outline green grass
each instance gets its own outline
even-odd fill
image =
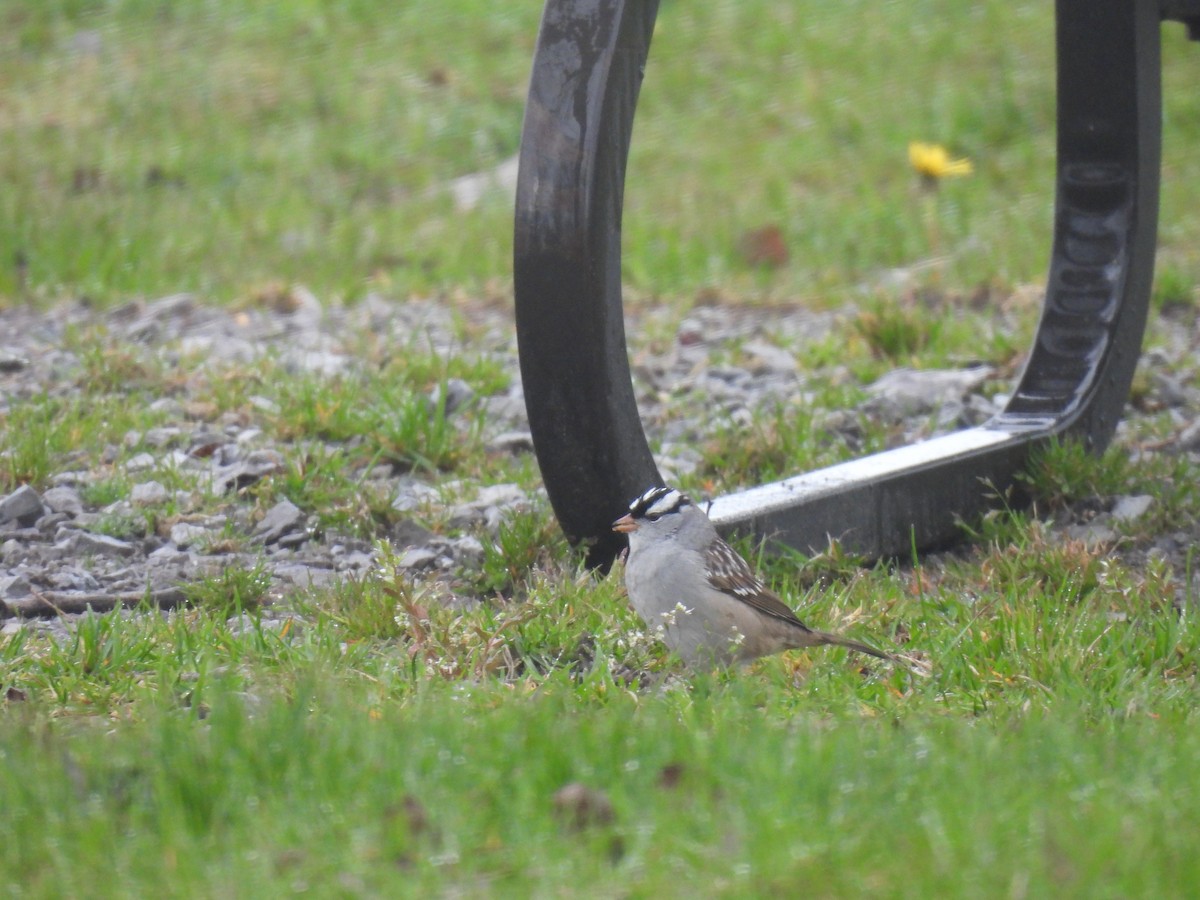
[[[198,608],[210,610],[219,617],[232,617],[256,610],[264,601],[271,585],[271,574],[262,562],[250,567],[237,563],[233,563],[222,568],[219,573],[184,587],[188,603]]]
[[[516,662],[546,648],[559,655],[563,625],[548,625],[549,601],[536,610],[540,628],[559,631],[533,642],[533,617],[524,617],[510,644],[491,640],[503,624],[475,616],[374,634],[340,651],[332,619],[295,638],[254,630],[238,636],[200,612],[138,629],[107,616],[81,628],[78,641],[20,668],[25,701],[6,703],[0,796],[5,804],[2,878],[14,896],[78,894],[99,865],[121,874],[113,895],[287,890],[303,882],[318,891],[620,892],[698,890],[715,883],[734,893],[795,890],[802,884],[830,893],[995,895],[1017,886],[1037,895],[1052,892],[1187,896],[1200,875],[1185,845],[1195,823],[1195,656],[1178,650],[1195,639],[1161,611],[1115,629],[1091,610],[1071,612],[1077,585],[1070,583],[1031,610],[1025,593],[987,611],[943,599],[927,603],[918,641],[940,666],[928,684],[885,673],[864,676],[844,660],[772,661],[748,676],[631,690],[611,675],[605,657],[572,680],[563,659],[545,675],[519,671]],[[556,816],[553,794],[572,781],[605,792],[615,818],[574,833]],[[111,710],[102,727],[87,710]]]
[[[322,292],[354,297],[373,284],[421,287],[484,275],[472,260],[501,216],[454,222],[450,200],[435,187],[449,178],[487,167],[516,150],[524,98],[522,89],[536,27],[537,9],[493,10],[485,4],[413,5],[386,15],[368,3],[302,4],[248,11],[236,4],[179,3],[166,12],[155,3],[83,3],[7,5],[0,67],[7,83],[23,85],[4,119],[13,154],[5,154],[4,179],[20,186],[4,200],[2,242],[28,260],[28,285],[37,294],[88,294],[99,299],[161,292],[165,284],[223,298],[246,296],[270,279],[301,280]],[[3,294],[18,294],[17,275],[6,259]],[[464,17],[476,20],[472,29],[458,27]]]
[[[814,392],[819,399],[812,407],[780,403],[769,410],[759,411],[748,423],[728,416],[709,415],[711,433],[703,446],[702,474],[715,484],[724,485],[731,480],[735,483],[752,484],[778,480],[802,470],[816,469],[847,458],[885,449],[883,428],[859,415],[835,430],[825,422],[819,411],[851,407],[861,399],[858,391],[827,389]]]
[[[811,711],[759,708],[754,690],[671,696],[640,704],[624,693],[593,700],[583,713],[573,692],[555,686],[532,697],[432,688],[401,711],[345,702],[309,686],[253,715],[247,701],[226,696],[198,723],[194,707],[165,712],[110,733],[88,727],[64,743],[33,727],[0,749],[6,769],[43,772],[54,777],[0,781],[6,811],[1,852],[13,897],[96,893],[93,859],[105,858],[105,895],[218,896],[304,891],[341,896],[444,893],[608,896],[618,894],[757,896],[816,890],[823,894],[885,896],[1187,896],[1197,881],[1189,838],[1197,824],[1197,794],[1190,762],[1200,750],[1195,729],[1144,717],[1082,725],[1042,715],[1000,728],[960,721],[827,723]],[[573,781],[603,792],[612,801],[613,820],[573,827],[571,817],[555,814],[554,794]]]
[[[442,294],[451,284],[505,290],[511,249],[511,203],[500,193],[469,212],[456,212],[445,186],[455,177],[490,169],[516,152],[540,5],[457,0],[385,10],[368,3],[298,4],[251,10],[230,2],[173,4],[168,12],[143,0],[79,2],[9,3],[1,15],[0,74],[8,88],[0,125],[8,150],[1,161],[0,245],[11,249],[0,270],[0,298],[81,296],[105,301],[191,290],[222,300],[252,297],[269,283],[304,283],[322,297],[358,298],[365,292]],[[1044,5],[987,3],[966,10],[946,0],[884,5],[855,2],[810,9],[765,0],[736,3],[662,5],[633,145],[626,216],[625,273],[637,292],[689,297],[699,290],[824,302],[857,296],[863,285],[902,285],[1006,288],[1041,278],[1047,261],[1054,133],[1052,10]],[[1200,60],[1177,25],[1165,29],[1166,154],[1161,266],[1194,284],[1198,231],[1195,82]],[[923,191],[906,160],[912,140],[937,141],[974,161],[975,174]],[[779,229],[792,261],[768,273],[740,258],[740,235],[768,225]]]
[[[239,556],[187,585],[187,609],[83,616],[68,632],[7,626],[0,636],[0,892],[13,896],[744,896],[1187,897],[1200,893],[1194,838],[1200,824],[1200,645],[1192,557],[1162,550],[1196,538],[1200,472],[1189,454],[1132,453],[1178,432],[1171,410],[1155,412],[1149,371],[1134,386],[1141,415],[1100,460],[1063,445],[1036,456],[1021,487],[1034,503],[974,522],[954,553],[865,568],[835,545],[818,557],[773,556],[743,541],[771,583],[804,618],[928,662],[928,678],[829,648],[766,659],[748,669],[693,678],[646,633],[615,578],[583,572],[541,499],[490,528],[456,525],[443,508],[484,484],[515,482],[534,496],[541,483],[532,456],[488,451],[484,399],[506,390],[516,374],[474,342],[473,301],[507,300],[512,210],[501,195],[460,213],[439,186],[515,153],[539,4],[310,2],[272,5],[65,1],[8,3],[0,12],[1,245],[25,261],[0,260],[0,305],[87,297],[102,306],[189,290],[238,310],[287,302],[298,284],[325,300],[428,295],[464,310],[451,351],[369,332],[338,335],[353,365],[333,377],[290,370],[283,355],[246,362],[169,358],[98,326],[69,329],[55,377],[68,394],[6,394],[0,413],[0,492],[74,468],[92,476],[79,490],[101,531],[132,539],[168,529],[181,516],[228,517],[209,548]],[[707,416],[696,470],[681,482],[698,497],[846,459],[888,444],[886,427],[855,410],[864,384],[897,365],[1019,367],[1048,248],[1053,131],[1050,7],[936,2],[802,6],[774,0],[705,4],[664,1],[630,161],[624,268],[632,307],[669,307],[632,340],[662,354],[693,299],[855,307],[814,340],[778,340],[799,362],[805,404],[714,415],[709,397],[672,397],[671,416]],[[1196,52],[1173,25],[1166,32],[1166,177],[1152,345],[1193,329],[1197,261]],[[285,497],[307,514],[316,534],[380,541],[379,566],[282,597],[250,532],[263,513]],[[283,455],[279,469],[218,497],[188,465],[127,473],[150,427],[260,428]],[[435,579],[400,570],[386,535],[413,527],[481,542],[481,560]],[[1068,538],[1053,523],[1085,521],[1125,494],[1151,494],[1153,506],[1105,546]],[[906,162],[911,139],[935,140],[975,162],[975,175],[922,189]],[[777,226],[792,260],[770,271],[741,258],[743,231]],[[442,500],[399,512],[378,469],[434,484]],[[172,493],[162,507],[124,510],[131,485],[154,477]],[[430,399],[457,378],[478,398],[449,414]],[[746,364],[736,340],[716,362]],[[584,785],[587,804],[561,797],[569,784]],[[166,394],[182,411],[150,406]]]
[[[959,556],[933,566],[863,570],[831,557],[806,563],[799,578],[813,586],[797,596],[795,561],[761,557],[769,579],[809,621],[863,635],[931,662],[928,678],[829,648],[764,660],[747,671],[692,678],[643,633],[615,580],[578,572],[543,511],[514,518],[497,535],[483,574],[510,599],[443,608],[435,585],[414,582],[385,554],[379,570],[296,601],[299,618],[272,619],[256,570],[230,568],[190,587],[195,606],[170,616],[86,616],[65,643],[24,631],[0,639],[0,686],[6,693],[0,725],[0,883],[15,897],[82,893],[99,866],[117,874],[107,895],[273,893],[304,888],[323,894],[772,894],[811,890],[834,895],[1189,896],[1200,883],[1189,841],[1200,816],[1194,777],[1200,649],[1194,605],[1181,612],[1171,602],[1179,577],[1164,563],[1136,567],[1100,549],[1055,539],[1028,514],[1000,513]],[[1056,508],[1101,487],[1130,491],[1153,472],[1109,461],[1065,493],[1053,470],[1074,458],[1056,449],[1039,465]],[[555,798],[570,783],[599,793],[582,811]]]
[[[53,397],[42,395],[16,404],[0,421],[0,435],[6,452],[0,460],[0,489],[8,491],[24,483],[41,483],[54,471],[54,467],[62,458],[83,445],[94,446],[98,456],[107,444],[118,442],[137,421],[145,421],[120,398],[115,396],[89,397],[86,402],[77,397]]]

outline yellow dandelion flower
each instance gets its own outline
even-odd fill
[[[910,164],[924,179],[935,181],[945,178],[972,174],[973,166],[968,158],[951,159],[947,150],[942,145],[910,141],[908,149]]]

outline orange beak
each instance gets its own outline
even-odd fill
[[[614,522],[612,526],[612,531],[628,534],[638,530],[638,525],[631,514],[627,514]]]

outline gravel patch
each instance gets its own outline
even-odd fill
[[[510,311],[497,305],[424,301],[393,302],[371,295],[350,307],[325,306],[300,289],[286,303],[239,310],[208,305],[186,293],[100,312],[84,304],[0,310],[0,413],[30,398],[76,394],[88,363],[71,350],[70,334],[98,333],[133,362],[151,361],[175,373],[148,407],[161,421],[106,450],[99,464],[69,454],[40,489],[24,484],[0,498],[0,615],[8,632],[33,618],[133,606],[148,597],[164,609],[184,603],[183,586],[230,566],[266,566],[274,600],[364,574],[379,562],[373,542],[315,527],[313,517],[287,498],[260,510],[251,489],[261,480],[284,471],[295,448],[268,436],[261,420],[279,412],[268,397],[251,396],[248,411],[213,415],[206,397],[191,388],[197,371],[221,372],[269,358],[288,372],[332,377],[364,366],[355,349],[368,334],[445,355],[466,353],[487,357],[511,374],[510,386],[484,397],[463,380],[451,379],[428,399],[447,418],[480,409],[488,454],[531,454]],[[748,424],[760,409],[784,402],[806,403],[814,395],[803,365],[805,348],[839,328],[839,314],[715,305],[700,305],[681,316],[657,309],[631,313],[629,329],[635,388],[649,437],[668,478],[695,471],[702,461],[699,450],[717,420]],[[545,503],[514,483],[479,484],[379,464],[359,474],[364,484],[385,492],[401,519],[388,536],[401,567],[415,578],[444,578],[482,565],[484,544],[507,515]],[[972,362],[942,371],[897,370],[861,387],[865,399],[857,409],[817,409],[821,424],[853,441],[858,416],[885,423],[897,445],[981,422],[1000,408],[1004,386],[995,369]],[[1129,415],[1167,417],[1171,435],[1134,453],[1200,453],[1200,398],[1195,328],[1168,322],[1158,329],[1143,360],[1149,387]],[[1124,528],[1155,512],[1152,497],[1107,497],[1098,508],[1067,510],[1052,525],[1063,538],[1104,546],[1120,545]],[[1133,560],[1163,555],[1183,573],[1197,534],[1194,528],[1130,551]],[[85,501],[89,487],[120,474],[128,484],[124,495],[99,505]],[[168,524],[148,534],[116,527],[170,507]],[[435,535],[416,520],[433,510],[448,532]],[[199,493],[224,499],[218,514],[195,501]],[[848,371],[821,374],[854,383]]]

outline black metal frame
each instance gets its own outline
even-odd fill
[[[751,531],[808,551],[823,550],[832,535],[853,551],[879,558],[946,542],[1011,484],[1033,446],[1057,436],[1074,436],[1098,451],[1109,443],[1128,396],[1148,311],[1155,250],[1161,130],[1159,31],[1162,16],[1200,23],[1196,0],[1083,0],[1057,0],[1058,143],[1054,239],[1044,310],[1025,370],[1006,409],[985,425],[715,499],[709,512],[720,528]],[[527,409],[539,465],[556,515],[569,539],[589,545],[589,563],[606,567],[624,543],[609,527],[631,498],[661,481],[639,419],[627,359],[621,297],[620,237],[625,170],[635,108],[657,11],[658,0],[548,0],[539,35],[522,138],[515,221],[514,269],[518,342]]]

